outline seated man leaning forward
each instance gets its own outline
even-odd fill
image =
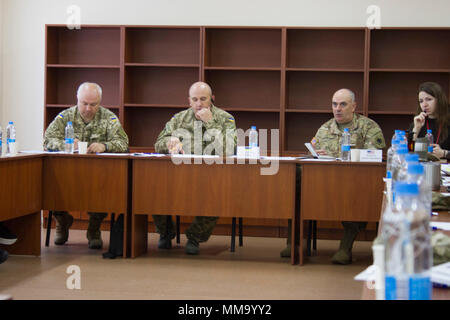
[[[98,84],[86,82],[80,85],[77,92],[77,105],[67,109],[58,114],[45,131],[44,150],[63,151],[65,146],[65,129],[67,122],[71,121],[73,125],[75,137],[74,142],[74,148],[77,149],[79,141],[88,142],[87,153],[101,153],[105,152],[120,153],[128,151],[128,138],[115,114],[107,109],[100,106],[102,95],[102,89]],[[94,249],[101,249],[103,244],[102,241],[100,228],[102,220],[106,217],[107,213],[98,213],[90,212],[87,236],[89,248]],[[73,222],[73,218],[67,211],[55,211],[54,214],[56,222],[56,236],[54,241],[56,245],[62,245],[67,242],[69,234],[69,229]]]
[[[351,135],[351,145],[358,149],[381,149],[385,147],[385,142],[382,131],[376,122],[355,112],[356,107],[355,96],[353,92],[348,89],[340,89],[333,95],[332,102],[332,108],[334,117],[321,126],[314,137],[311,142],[318,154],[336,157],[340,156],[342,134],[345,128],[348,128]],[[342,224],[344,228],[344,236],[340,243],[339,249],[332,258],[332,262],[338,264],[350,264],[352,261],[352,249],[353,243],[359,231],[364,230],[368,222],[349,222],[343,221]]]
[[[225,156],[234,154],[237,142],[235,121],[232,115],[218,108],[213,104],[214,98],[210,86],[202,82],[196,82],[189,89],[189,100],[190,108],[174,115],[171,120],[166,123],[165,127],[159,135],[155,144],[155,150],[160,153],[180,154],[203,154],[220,153]],[[219,217],[196,216],[193,222],[185,232],[188,239],[185,249],[186,254],[199,254],[199,242],[206,242],[209,238]],[[175,237],[174,227],[171,216],[161,215],[153,215],[157,232],[161,235],[158,244],[158,249],[171,249],[171,240]],[[216,147],[212,150],[209,144],[214,143]],[[197,135],[193,135],[196,130]],[[200,140],[198,137],[200,131]]]

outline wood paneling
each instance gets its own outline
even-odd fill
[[[20,156],[16,157],[0,158],[0,221],[12,219],[20,217],[24,215],[34,213],[41,210],[41,188],[42,166],[42,158],[33,156]]]
[[[0,221],[18,237],[17,243],[7,247],[8,252],[15,254],[40,255],[40,221],[41,200],[42,166],[42,157],[33,155],[27,156],[20,156],[0,158]]]
[[[57,155],[45,157],[43,167],[43,209],[48,210],[87,211],[94,212],[114,212],[117,214],[127,212],[128,163],[128,159],[107,158],[100,156],[90,156],[74,155],[72,156]]]

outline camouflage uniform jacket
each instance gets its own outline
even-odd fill
[[[211,110],[213,118],[209,122],[205,123],[195,118],[194,112],[191,107],[174,115],[171,120],[166,123],[165,127],[159,135],[155,144],[155,151],[162,153],[168,153],[167,143],[171,136],[179,138],[183,145],[183,149],[186,154],[216,154],[215,150],[223,152],[223,155],[230,155],[234,154],[237,142],[236,129],[235,121],[233,116],[225,111],[218,108],[212,105]],[[223,139],[217,139],[221,136]]]
[[[349,127],[349,131],[351,135],[351,146],[357,149],[380,149],[385,148],[385,142],[383,134],[380,128],[376,122],[359,114],[355,113],[352,121]],[[328,121],[319,128],[313,140],[315,139],[315,149],[326,150],[328,154],[334,157],[340,157],[341,143],[343,129],[340,130],[337,123],[334,118]]]
[[[114,113],[107,109],[100,106],[93,119],[87,125],[82,118],[76,105],[61,112],[52,122],[45,131],[44,142],[44,147],[48,150],[56,150],[60,151],[64,150],[65,128],[68,121],[72,121],[73,126],[76,139],[88,142],[88,145],[95,142],[105,144],[106,148],[105,152],[119,153],[128,151],[128,138],[117,117]]]

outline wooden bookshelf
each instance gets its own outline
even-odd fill
[[[279,129],[280,154],[293,155],[306,152],[304,142],[309,142],[321,124],[332,118],[331,102],[332,94],[340,88],[349,88],[356,93],[357,112],[375,120],[382,128],[388,147],[394,130],[408,128],[417,107],[417,87],[423,81],[434,81],[440,84],[448,96],[450,89],[450,28],[387,28],[376,30],[361,28],[260,27],[198,26],[161,26],[87,25],[78,30],[69,30],[63,25],[46,25],[44,125],[45,129],[58,113],[66,108],[76,104],[76,88],[84,81],[98,82],[103,88],[102,105],[116,113],[129,137],[131,151],[152,152],[157,137],[167,121],[176,113],[188,107],[188,88],[194,81],[205,81],[211,85],[217,106],[229,112],[235,117],[237,127],[245,131],[252,125],[267,130],[270,150],[270,129]],[[260,220],[245,222],[265,234],[284,234],[286,226],[285,221],[266,222]],[[228,227],[230,222],[222,219],[219,223]]]
[[[432,81],[440,84],[448,97],[450,88],[450,28],[387,28],[378,30],[369,30],[369,73],[367,82],[368,92],[368,115],[380,125],[384,133],[387,145],[390,146],[390,142],[394,129],[408,129],[417,108],[417,90],[420,83],[427,81]]]

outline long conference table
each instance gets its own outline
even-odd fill
[[[247,160],[242,163],[234,159],[223,159],[223,164],[204,161],[177,164],[168,156],[161,157],[127,154],[89,154],[85,155],[53,153],[21,154],[9,157],[0,157],[0,220],[18,235],[18,241],[13,245],[4,248],[13,254],[40,255],[41,239],[41,210],[52,210],[108,212],[124,215],[124,257],[137,257],[147,251],[148,233],[147,226],[148,216],[153,214],[283,219],[293,219],[292,230],[294,237],[291,246],[291,264],[303,263],[305,245],[303,227],[305,220],[379,221],[385,169],[384,163],[342,162],[337,161],[325,162],[297,160],[279,160],[277,174],[263,176],[262,171],[271,165]],[[297,211],[295,210],[296,168],[299,164],[302,169],[301,196]]]

